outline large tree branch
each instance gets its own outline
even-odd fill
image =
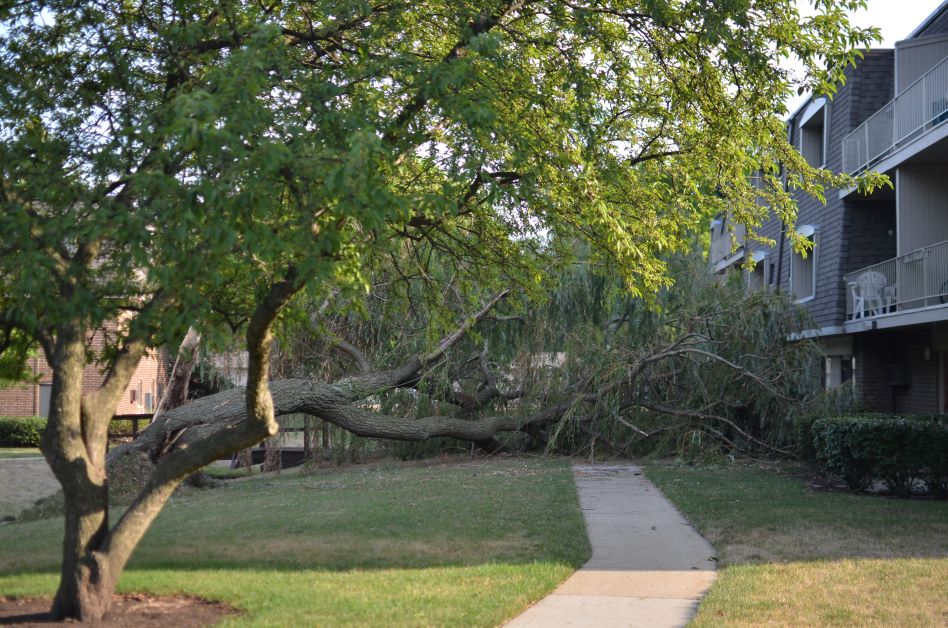
[[[456,329],[444,337],[432,351],[416,357],[404,364],[392,369],[364,373],[339,380],[336,385],[339,389],[348,391],[349,402],[364,398],[374,393],[393,388],[413,386],[418,383],[424,371],[428,366],[441,359],[448,350],[464,337],[469,330],[486,316],[495,305],[509,294],[509,290],[504,290],[493,297],[476,313],[462,322]]]
[[[153,417],[156,418],[166,411],[183,405],[187,400],[189,380],[196,360],[196,353],[201,341],[201,335],[193,326],[189,328],[178,349],[177,355],[169,379],[169,384],[159,402]]]
[[[191,429],[207,418],[202,416],[194,423],[181,425],[168,432],[152,433],[162,440],[154,443],[148,452],[151,457],[160,459],[144,488],[109,534],[103,546],[103,555],[109,562],[114,577],[118,577],[141,538],[181,480],[221,456],[251,445],[278,431],[268,377],[273,324],[281,311],[303,285],[294,266],[290,266],[282,279],[272,284],[259,302],[249,323],[246,335],[248,354],[248,387],[242,391],[243,403],[230,405],[241,408],[240,419],[226,423],[218,423],[212,435]],[[177,409],[178,413],[188,413],[197,404],[190,404]],[[170,411],[162,419],[175,416],[175,411]],[[154,425],[169,423],[158,419],[146,432]]]

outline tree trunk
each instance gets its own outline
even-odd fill
[[[313,453],[312,439],[313,435],[313,419],[308,415],[304,415],[303,422],[303,456],[305,461],[312,457]]]
[[[201,335],[194,328],[190,327],[178,350],[170,376],[167,388],[154,413],[154,418],[159,417],[161,413],[184,405],[187,401],[190,379],[196,360],[197,352],[201,339]]]
[[[96,554],[108,532],[108,488],[105,470],[105,441],[98,443],[92,436],[94,429],[82,412],[82,386],[85,361],[84,332],[80,327],[60,330],[51,362],[53,366],[53,379],[49,420],[41,442],[41,449],[63,489],[65,510],[63,556],[60,583],[51,612],[54,619],[75,618],[97,621],[109,610],[114,582],[109,571]]]

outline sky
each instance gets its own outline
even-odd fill
[[[851,23],[861,27],[876,26],[881,28],[883,41],[873,47],[892,48],[896,42],[906,38],[913,30],[941,4],[942,0],[869,0],[866,10],[859,11],[851,14]],[[787,101],[788,110],[792,112],[807,99],[807,95],[793,97]],[[812,13],[811,0],[797,0],[798,9],[804,14]]]

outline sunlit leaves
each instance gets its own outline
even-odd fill
[[[161,294],[163,307],[149,310],[163,343],[194,322],[243,324],[258,297],[292,265],[315,292],[361,293],[377,268],[443,295],[446,286],[471,301],[495,285],[515,283],[536,296],[546,290],[552,270],[588,248],[588,260],[619,276],[629,291],[648,296],[669,282],[665,258],[690,246],[693,232],[709,214],[724,210],[751,226],[765,217],[759,198],[789,223],[796,209],[777,172],[783,167],[790,185],[818,197],[833,187],[860,183],[811,169],[785,141],[782,103],[794,86],[779,65],[782,57],[798,55],[807,69],[806,86],[829,92],[874,33],[849,27],[843,10],[861,2],[817,2],[817,15],[801,20],[792,0],[662,1],[420,2],[319,1],[270,3],[140,2],[24,3],[5,11],[0,46],[0,173],[3,233],[13,239],[0,256],[0,272],[24,317],[99,323]],[[453,324],[452,307],[434,300],[433,326]],[[750,187],[748,175],[766,172],[764,191]],[[72,259],[85,246],[93,257]]]

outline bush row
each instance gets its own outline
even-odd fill
[[[46,419],[39,417],[0,417],[0,446],[11,447],[37,447],[42,433],[46,426]]]
[[[948,426],[941,417],[926,418],[870,415],[818,419],[811,425],[812,445],[815,456],[826,471],[843,479],[852,490],[866,490],[875,480],[882,480],[893,493],[907,497],[913,490],[924,486],[931,494],[948,499]]]

